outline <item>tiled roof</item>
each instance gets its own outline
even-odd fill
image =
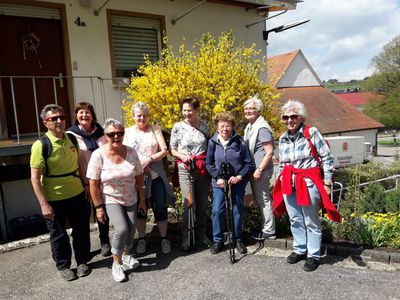
[[[381,98],[383,96],[372,93],[366,92],[359,92],[357,93],[342,93],[334,94],[338,97],[344,100],[350,104],[356,106],[364,105],[365,104],[370,101],[375,101]]]
[[[323,87],[303,87],[299,88],[290,88],[278,89],[281,94],[280,101],[283,103],[290,99],[301,101],[305,106],[308,114],[306,122],[310,125],[316,127],[324,134],[350,131],[374,129],[384,127],[384,125],[369,117],[365,114],[359,111],[352,105],[340,98]]]
[[[294,59],[300,51],[300,49],[298,49],[291,52],[286,53],[274,56],[267,59],[267,72],[268,80],[271,85],[276,86],[279,81],[285,73],[288,68]]]

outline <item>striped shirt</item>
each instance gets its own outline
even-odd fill
[[[318,162],[313,156],[308,142],[304,135],[305,124],[301,124],[301,126],[297,133],[293,136],[289,136],[288,130],[279,138],[279,174],[281,173],[284,166],[287,165],[292,165],[296,168],[301,169],[306,169],[318,166]],[[332,180],[332,177],[334,169],[334,162],[329,146],[316,127],[310,127],[309,134],[310,132],[310,140],[312,143],[321,160],[324,176],[324,180]]]

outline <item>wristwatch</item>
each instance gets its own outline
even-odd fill
[[[263,172],[263,169],[259,167],[257,169],[261,172]]]

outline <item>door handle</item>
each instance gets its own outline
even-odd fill
[[[62,76],[64,75],[61,73],[59,73],[59,82],[60,88],[64,88],[64,82]]]

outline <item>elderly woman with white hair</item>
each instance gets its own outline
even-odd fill
[[[165,172],[162,159],[168,154],[168,149],[161,130],[159,126],[149,124],[150,115],[148,106],[143,102],[136,102],[132,107],[132,115],[135,121],[135,125],[127,128],[125,133],[124,144],[131,147],[137,151],[140,160],[145,174],[146,197],[149,201],[151,205],[159,231],[161,239],[161,252],[167,255],[171,250],[171,246],[167,236],[168,217],[167,204],[174,204],[176,199],[173,193],[172,186],[170,185]],[[136,254],[144,254],[146,251],[146,242],[145,235],[147,211],[139,211],[137,217],[137,226],[139,237],[138,243],[136,249]]]
[[[273,196],[274,213],[278,218],[286,210],[290,219],[291,230],[293,237],[293,246],[294,250],[287,258],[287,263],[294,264],[305,258],[304,271],[315,271],[319,265],[322,233],[319,215],[320,206],[325,208],[330,219],[340,222],[341,218],[335,207],[328,196],[331,192],[332,186],[332,178],[334,167],[330,149],[328,145],[317,128],[305,125],[306,111],[302,102],[290,100],[283,105],[281,117],[287,129],[281,136],[279,140],[279,175],[275,184]]]
[[[273,172],[273,162],[272,160],[275,143],[271,127],[268,123],[261,115],[264,107],[262,101],[256,96],[245,101],[244,105],[244,114],[247,121],[249,122],[245,128],[244,139],[248,145],[256,166],[256,169],[250,178],[250,183],[254,199],[261,211],[261,232],[253,237],[258,240],[272,239],[276,239],[275,230],[275,219],[272,210],[272,202],[271,195],[269,190],[270,182]]]
[[[121,282],[126,279],[125,270],[139,267],[140,263],[129,253],[133,243],[138,198],[139,196],[139,208],[146,211],[146,206],[144,194],[144,183],[143,170],[138,155],[134,149],[126,146],[122,143],[125,132],[124,127],[119,121],[112,119],[106,119],[104,127],[104,132],[107,143],[93,152],[88,165],[87,172],[87,177],[89,180],[91,197],[96,211],[96,216],[99,221],[103,223],[108,215],[114,227],[114,236],[112,241],[111,250],[113,257],[112,273],[113,277],[116,282]]]

